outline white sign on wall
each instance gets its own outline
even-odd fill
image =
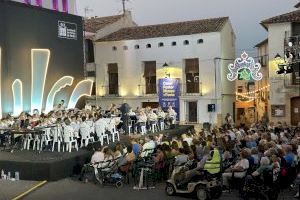
[[[58,36],[59,38],[70,39],[77,40],[77,24],[63,21],[58,21]]]

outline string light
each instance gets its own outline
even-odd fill
[[[254,100],[256,97],[255,98],[256,93],[266,89],[270,87],[269,83],[268,85],[265,86],[250,92],[240,93],[236,92],[236,96],[239,96],[244,98],[249,99],[249,102]],[[254,94],[254,96],[251,96],[249,95]]]

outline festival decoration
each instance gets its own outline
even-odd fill
[[[227,74],[227,78],[229,81],[233,81],[237,79],[239,75],[242,80],[244,80],[248,81],[252,79],[258,81],[262,79],[263,75],[258,71],[262,68],[261,67],[260,63],[255,63],[254,59],[251,56],[250,58],[246,52],[243,52],[240,58],[235,59],[234,64],[232,64],[232,63],[228,65],[228,70],[229,68],[230,73]]]

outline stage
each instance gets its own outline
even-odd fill
[[[85,149],[79,149],[79,151],[65,152],[57,152],[43,151],[40,153],[31,150],[15,151],[12,153],[4,151],[0,151],[0,170],[4,170],[6,175],[9,170],[14,178],[14,173],[17,171],[20,173],[20,180],[41,180],[54,181],[66,178],[79,173],[83,164],[89,162],[91,157],[93,153],[92,147],[100,144],[96,142],[94,145],[90,145]],[[177,128],[154,133],[150,133],[147,135],[156,135],[161,133],[166,135],[173,136],[177,135],[179,136],[189,130],[193,129],[193,126],[187,126],[186,125],[175,127]],[[127,135],[120,135],[120,143],[129,144],[131,138]],[[114,144],[110,142],[110,146],[114,146]]]

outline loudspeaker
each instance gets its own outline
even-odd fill
[[[215,104],[208,104],[208,112],[215,112],[216,111],[216,107]]]

